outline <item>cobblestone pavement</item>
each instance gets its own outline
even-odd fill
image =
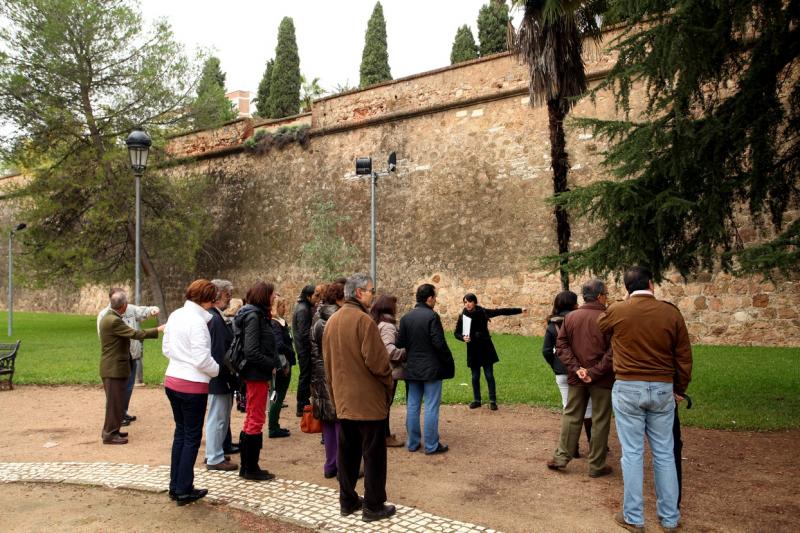
[[[324,532],[371,532],[376,531],[466,533],[470,532],[495,533],[492,529],[433,515],[414,508],[398,505],[396,515],[390,519],[371,523],[362,522],[360,512],[347,517],[339,516],[338,491],[311,483],[277,478],[273,481],[256,483],[243,481],[236,472],[224,472],[195,469],[195,485],[209,489],[208,499],[225,503],[236,508]],[[0,482],[34,482],[91,485],[166,493],[169,481],[169,467],[130,464],[64,462],[60,463],[0,463]]]

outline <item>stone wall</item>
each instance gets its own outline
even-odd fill
[[[320,201],[331,200],[350,220],[338,228],[340,234],[360,252],[353,270],[369,270],[370,195],[367,181],[352,180],[355,157],[371,155],[379,170],[391,150],[398,154],[398,171],[378,182],[378,283],[380,290],[398,295],[403,310],[412,306],[414,289],[422,282],[432,282],[440,288],[439,309],[448,330],[454,326],[464,292],[476,292],[483,305],[529,307],[531,316],[494,319],[493,331],[541,335],[560,280],[538,269],[536,258],[556,250],[552,207],[545,202],[552,192],[547,111],[529,106],[525,69],[506,53],[315,101],[311,115],[300,115],[279,123],[240,120],[210,132],[197,132],[172,139],[166,149],[179,163],[162,169],[174,178],[201,174],[211,176],[217,197],[209,201],[210,243],[216,251],[213,262],[201,258],[196,276],[231,278],[239,296],[257,277],[275,281],[281,293],[293,300],[302,286],[313,278],[299,263],[300,248],[312,238],[308,218]],[[800,346],[800,285],[795,281],[768,282],[757,279],[735,279],[717,272],[685,282],[674,275],[657,287],[657,296],[674,302],[686,317],[694,342]],[[569,127],[567,141],[571,164],[570,185],[583,185],[604,176],[599,155],[606,147],[588,132]],[[306,150],[294,143],[260,156],[243,151],[240,143],[256,129],[311,122],[311,140]],[[583,100],[573,112],[575,116],[614,117],[616,112],[610,95],[600,94],[594,102]],[[575,222],[571,247],[586,247],[597,235],[585,222]],[[588,58],[587,70],[595,81],[609,68],[614,58],[599,54]],[[169,281],[170,302],[177,303],[187,279]],[[624,298],[624,291],[610,279],[612,298]],[[574,290],[588,277],[573,279]]]

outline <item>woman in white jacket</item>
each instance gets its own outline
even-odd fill
[[[164,355],[170,360],[165,375],[164,388],[171,405],[176,426],[172,445],[169,496],[181,506],[206,496],[207,490],[193,488],[193,469],[200,446],[208,394],[208,384],[211,378],[219,374],[219,366],[211,355],[211,342],[208,324],[212,316],[208,311],[216,297],[216,288],[209,280],[199,279],[192,282],[186,290],[184,306],[171,314],[167,322],[162,344]]]

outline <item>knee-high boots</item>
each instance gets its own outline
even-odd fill
[[[239,475],[247,480],[262,481],[274,479],[275,475],[266,470],[262,470],[258,464],[260,454],[263,444],[263,433],[252,435],[240,432],[240,457],[241,463]]]

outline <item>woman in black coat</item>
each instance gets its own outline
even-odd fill
[[[522,314],[525,308],[509,308],[487,309],[478,305],[477,295],[468,292],[463,298],[464,310],[459,316],[454,334],[456,339],[467,344],[467,364],[472,373],[473,401],[468,405],[472,410],[481,406],[480,371],[482,367],[488,386],[490,406],[490,410],[497,410],[496,387],[493,372],[493,366],[499,359],[491,338],[488,327],[490,319],[496,316]],[[464,331],[464,317],[468,317],[471,321],[469,331]]]
[[[275,474],[260,469],[258,462],[263,443],[263,428],[266,418],[266,408],[270,382],[278,360],[276,349],[276,342],[271,323],[271,307],[275,296],[273,285],[259,280],[249,289],[245,298],[245,304],[237,313],[233,322],[237,335],[242,335],[242,345],[246,362],[239,375],[246,384],[246,414],[240,438],[240,452],[241,466],[239,475],[246,479],[258,481],[273,479]]]

